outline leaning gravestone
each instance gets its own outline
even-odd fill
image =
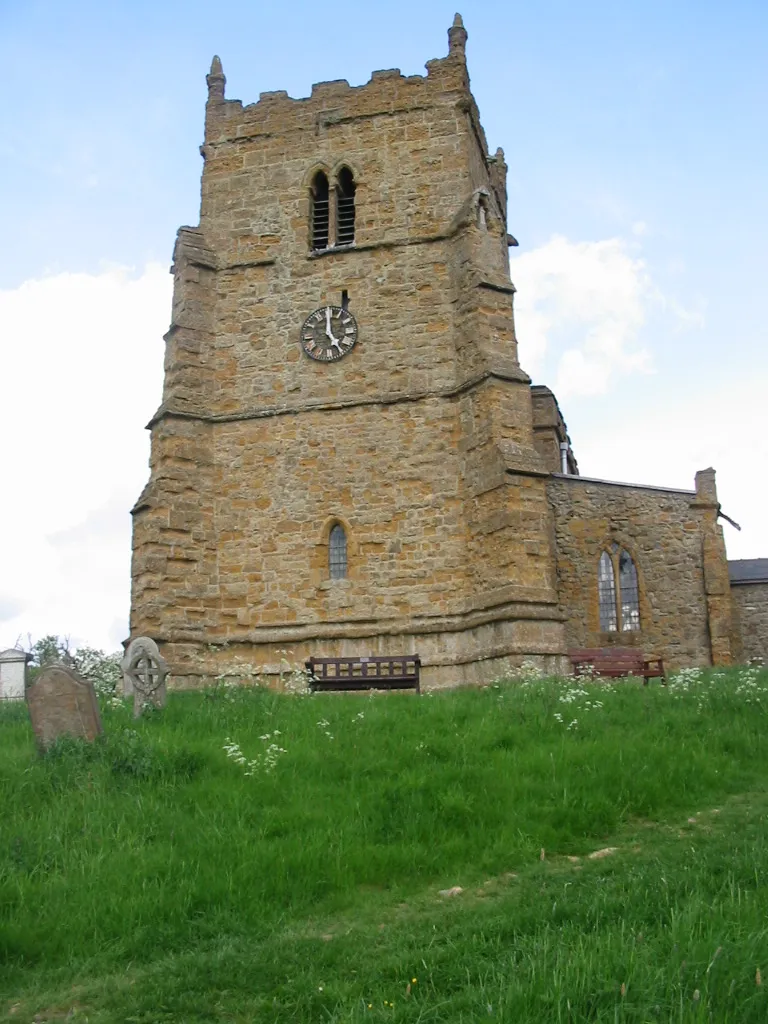
[[[95,690],[93,685],[62,664],[55,663],[44,668],[35,682],[26,689],[26,697],[33,729],[39,747],[45,751],[59,736],[68,735],[90,741],[103,732]]]
[[[164,707],[167,699],[166,682],[168,667],[155,642],[151,638],[137,637],[129,644],[121,664],[123,673],[124,691],[125,695],[134,694],[134,717],[139,717],[145,705],[151,704],[157,707]]]

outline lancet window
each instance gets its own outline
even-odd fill
[[[345,529],[337,522],[330,530],[328,550],[329,554],[329,575],[331,579],[342,579],[347,577],[347,541]]]
[[[329,240],[330,218],[329,184],[327,175],[322,171],[318,171],[314,176],[310,190],[311,214],[311,247],[313,251],[328,249]]]
[[[344,167],[338,172],[336,188],[336,244],[340,246],[353,244],[355,236],[355,194],[356,188],[353,174],[349,168]]]
[[[313,176],[310,187],[310,251],[321,252],[332,246],[340,247],[353,245],[355,240],[356,212],[355,200],[356,185],[353,173],[347,166],[342,166],[338,172],[330,177],[322,170],[318,170]]]

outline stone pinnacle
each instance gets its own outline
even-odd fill
[[[464,27],[461,15],[457,13],[454,18],[453,25],[448,29],[449,45],[449,53],[457,55],[463,59],[468,34]]]
[[[209,101],[219,102],[224,100],[226,79],[224,75],[221,61],[218,55],[215,55],[212,60],[210,72],[206,77],[209,95]]]

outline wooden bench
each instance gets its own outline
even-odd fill
[[[310,691],[343,690],[360,690],[375,689],[380,690],[413,689],[420,693],[420,659],[418,655],[386,656],[311,658],[304,664],[310,676]]]
[[[574,674],[591,674],[595,676],[615,678],[629,676],[642,677],[646,686],[651,678],[660,678],[665,686],[663,662],[661,658],[645,658],[642,652],[633,648],[612,647],[597,649],[582,648],[569,650],[568,654]]]

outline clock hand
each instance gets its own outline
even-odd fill
[[[326,307],[326,335],[331,343],[331,347],[336,346],[341,354],[342,350],[339,342],[333,334],[330,327],[330,322],[331,312],[330,307]]]

